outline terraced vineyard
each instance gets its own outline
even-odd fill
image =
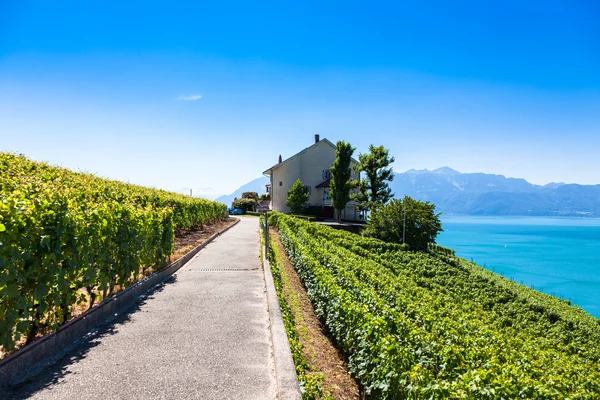
[[[410,252],[400,245],[390,244],[322,226],[277,213],[271,213],[269,222],[277,228],[289,258],[303,280],[315,309],[339,347],[348,358],[350,372],[365,389],[368,398],[379,399],[489,398],[590,399],[600,399],[600,320],[560,299],[532,290],[454,256],[452,251],[436,246],[431,253]]]
[[[109,295],[115,288],[128,286],[146,270],[164,265],[168,256],[173,252],[174,234],[226,217],[226,207],[219,203],[99,178],[93,175],[77,173],[10,154],[0,152],[0,346],[9,351],[25,337],[29,343],[40,327],[53,329],[70,319],[73,305]]]

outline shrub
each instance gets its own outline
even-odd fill
[[[304,184],[303,184],[299,178],[288,192],[288,198],[286,204],[291,210],[291,214],[298,214],[302,213],[305,209],[307,205],[310,196]]]
[[[241,209],[245,211],[250,211],[254,210],[254,208],[257,202],[256,199],[248,198],[244,198],[238,199],[236,198],[232,203],[232,207],[236,209]]]
[[[435,205],[428,202],[417,201],[407,196],[401,200],[393,199],[387,204],[379,207],[373,210],[363,232],[365,236],[373,237],[387,242],[402,243],[404,234],[406,238],[405,243],[409,245],[412,250],[426,251],[429,243],[434,243],[437,236],[442,229],[441,223],[439,218],[440,214],[435,214]]]

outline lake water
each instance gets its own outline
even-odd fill
[[[516,281],[544,292],[569,299],[592,315],[600,318],[600,219],[571,218],[442,216],[443,232],[439,234],[437,244],[455,249],[457,255],[467,259]]]

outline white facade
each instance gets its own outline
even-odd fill
[[[290,210],[286,204],[288,193],[298,178],[308,188],[310,193],[309,206],[318,206],[332,212],[328,207],[332,207],[329,193],[328,180],[330,176],[330,170],[335,159],[336,151],[336,146],[326,139],[322,139],[293,156],[275,165],[263,173],[270,178],[271,200],[271,209],[289,214]],[[355,202],[350,200],[342,214],[342,219],[359,220],[359,213]],[[354,171],[351,179],[358,179],[360,174]],[[352,165],[357,164],[354,159]],[[316,187],[320,185],[325,187]]]

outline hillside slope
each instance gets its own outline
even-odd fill
[[[518,284],[457,257],[448,249],[434,247],[433,253],[410,252],[400,245],[390,244],[286,216],[273,212],[269,222],[277,227],[288,256],[304,282],[317,313],[346,356],[351,374],[365,387],[369,398],[381,399],[430,398],[472,398],[595,399],[600,391],[600,321],[567,302]]]

